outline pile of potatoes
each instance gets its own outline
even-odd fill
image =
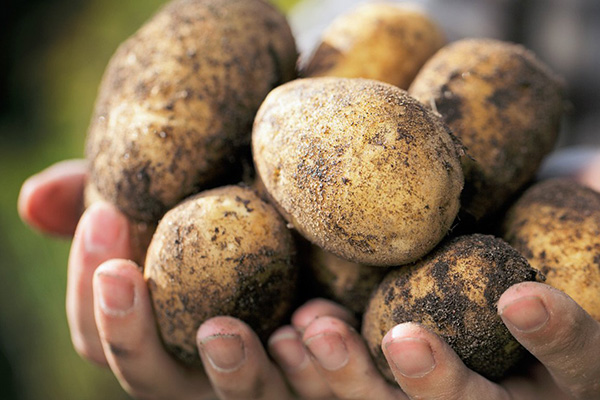
[[[118,49],[105,72],[88,136],[86,154],[91,166],[86,194],[88,203],[101,198],[114,204],[129,218],[136,260],[143,266],[164,345],[183,362],[196,365],[195,331],[206,318],[224,314],[244,319],[264,339],[288,318],[294,307],[311,296],[328,296],[363,317],[363,335],[384,375],[392,377],[379,348],[381,338],[395,323],[418,321],[448,341],[470,368],[498,380],[525,354],[497,317],[495,306],[501,293],[515,282],[543,280],[573,295],[599,320],[600,195],[568,181],[546,182],[528,189],[542,160],[555,145],[564,106],[564,85],[534,54],[519,45],[488,39],[466,39],[447,44],[441,29],[422,11],[385,3],[368,3],[336,19],[314,51],[300,65],[294,39],[284,16],[264,0],[173,0]]]

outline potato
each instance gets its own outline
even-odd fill
[[[395,86],[372,80],[329,77],[301,79],[284,84],[271,92],[259,110],[254,125],[252,145],[257,172],[269,194],[286,219],[309,241],[346,260],[369,265],[392,266],[414,261],[428,252],[446,235],[459,208],[459,198],[463,180],[459,159],[461,149],[439,117]]]
[[[503,237],[525,256],[532,266],[542,271],[547,277],[546,283],[567,293],[595,319],[600,322],[600,194],[573,181],[565,178],[557,178],[537,183],[528,189],[509,210],[503,225]]]
[[[357,315],[362,315],[372,292],[387,273],[387,269],[379,267],[350,262],[338,257],[331,253],[311,244],[309,254],[307,268],[314,296],[328,298],[347,308]]]
[[[386,3],[365,3],[346,14],[339,16],[324,32],[320,42],[301,73],[305,77],[332,76],[354,78],[367,78],[383,81],[407,89],[417,73],[427,59],[446,43],[445,35],[433,20],[423,11],[415,7]]]
[[[531,268],[523,256],[501,239],[489,235],[473,234],[458,237],[444,243],[422,260],[413,265],[394,269],[385,277],[374,293],[364,314],[362,332],[376,363],[384,375],[393,382],[393,376],[381,349],[383,336],[396,325],[405,322],[417,322],[439,335],[450,345],[469,368],[493,380],[498,380],[520,361],[525,351],[511,335],[497,313],[496,304],[501,294],[513,284],[537,279],[537,271]]]
[[[176,0],[167,5],[119,48],[107,67],[100,89],[86,144],[86,154],[91,163],[91,178],[101,195],[135,220],[155,222],[169,209],[185,197],[215,183],[230,169],[239,149],[249,145],[252,121],[261,102],[272,88],[295,77],[296,50],[294,40],[286,20],[274,7],[261,0]]]
[[[129,233],[129,243],[130,253],[129,258],[137,263],[142,269],[144,264],[147,250],[157,225],[156,223],[132,220],[133,219],[126,217],[128,221]],[[102,198],[92,183],[88,181],[86,184],[84,191],[84,207],[86,208],[96,201],[107,201]]]
[[[544,156],[552,150],[558,134],[563,108],[563,87],[558,78],[531,52],[519,45],[491,39],[465,39],[447,45],[435,54],[423,67],[409,88],[409,94],[440,113],[455,135],[459,137],[467,149],[468,156],[462,159],[465,178],[465,187],[462,198],[463,210],[475,220],[479,221],[497,212],[525,184],[533,178]]]
[[[264,341],[287,317],[294,300],[297,281],[297,266],[294,261],[295,249],[291,234],[283,220],[272,206],[260,199],[254,191],[240,186],[227,186],[202,192],[187,199],[165,214],[159,224],[148,249],[144,274],[149,288],[156,317],[164,343],[171,352],[184,362],[195,365],[199,361],[195,338],[197,329],[203,321],[218,315],[229,315],[245,320]]]

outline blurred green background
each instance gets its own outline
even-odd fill
[[[82,360],[72,348],[68,331],[64,302],[69,244],[67,240],[45,237],[31,230],[19,220],[16,206],[20,186],[26,178],[58,160],[82,157],[85,136],[102,73],[115,48],[156,11],[165,0],[9,0],[4,4],[0,22],[0,175],[3,188],[0,192],[0,352],[0,400],[25,399],[128,399],[110,372]],[[272,0],[286,12],[295,0]]]

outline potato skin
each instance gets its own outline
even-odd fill
[[[508,211],[503,226],[503,237],[525,256],[531,265],[541,271],[546,277],[546,283],[568,294],[596,320],[600,322],[600,194],[567,178],[557,178],[537,183],[528,189]]]
[[[421,102],[434,108],[443,116],[445,121],[466,147],[468,156],[462,159],[465,178],[465,187],[462,198],[463,210],[477,221],[495,213],[521,188],[534,177],[544,156],[551,151],[556,141],[563,111],[563,86],[559,79],[531,52],[520,45],[491,39],[463,39],[447,45],[426,62],[409,88],[409,93]]]
[[[164,343],[173,354],[188,364],[195,364],[199,362],[195,338],[197,329],[205,320],[218,315],[229,315],[245,320],[264,341],[275,328],[280,326],[289,313],[295,296],[297,280],[297,269],[293,239],[283,220],[272,206],[261,200],[253,190],[237,186],[228,186],[202,192],[187,199],[165,214],[158,226],[147,253],[144,275],[149,288],[156,317]]]
[[[350,261],[369,265],[390,266],[411,262],[427,253],[445,236],[457,213],[463,180],[458,154],[461,149],[439,117],[395,86],[372,80],[326,77],[301,79],[283,85],[271,92],[258,112],[253,131],[253,153],[257,172],[271,197],[287,220],[307,239],[325,250]]]
[[[518,252],[501,239],[488,235],[474,234],[458,237],[446,242],[415,264],[394,269],[386,275],[374,293],[363,316],[362,334],[378,366],[387,379],[394,381],[393,376],[381,349],[381,342],[386,333],[396,325],[405,322],[418,322],[440,336],[454,349],[468,367],[493,380],[498,380],[519,361],[526,352],[512,336],[497,314],[496,303],[503,292],[515,283],[536,280],[537,273]]]
[[[417,8],[388,3],[365,3],[346,14],[339,16],[325,31],[318,46],[301,72],[302,77],[332,76],[375,79],[407,89],[424,62],[446,43],[445,35],[433,20],[423,11]]]
[[[343,259],[314,245],[310,245],[307,270],[314,295],[331,299],[350,310],[357,316],[361,316],[365,309],[372,292],[387,273],[387,269],[379,267],[355,263]]]
[[[229,171],[239,149],[249,144],[252,121],[261,102],[272,88],[295,77],[296,50],[294,40],[286,20],[274,7],[261,0],[175,0],[167,5],[129,39],[120,46],[108,65],[100,89],[86,144],[86,154],[91,163],[91,179],[103,197],[115,204],[126,214],[135,220],[155,222],[170,208],[188,195],[214,184]]]

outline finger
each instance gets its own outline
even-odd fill
[[[597,153],[593,159],[583,168],[580,170],[576,176],[577,180],[584,185],[589,187],[592,189],[600,192],[600,153]]]
[[[88,164],[83,160],[70,160],[58,163],[35,175],[26,180],[22,186],[18,201],[18,210],[21,217],[26,223],[44,233],[62,236],[72,236],[75,230],[83,209],[83,193]]]
[[[214,389],[221,400],[238,399],[283,399],[293,398],[280,373],[267,356],[260,341],[254,332],[243,322],[234,318],[223,316],[210,319],[200,326],[197,336],[197,341],[204,367]]]
[[[125,390],[135,398],[171,399],[200,398],[211,393],[208,381],[201,369],[188,368],[174,360],[164,348],[157,331],[147,287],[142,274],[134,262],[116,259],[107,261],[96,270],[94,277],[95,315],[102,345],[110,366]]]
[[[345,322],[333,317],[322,317],[314,320],[306,329],[303,336],[303,341],[311,356],[313,363],[324,378],[337,398],[344,399],[370,398],[383,400],[390,399],[402,399],[406,398],[399,389],[388,384],[376,368],[360,335]]]
[[[404,323],[396,326],[385,335],[382,341],[382,349],[394,376],[397,382],[410,399],[442,399],[446,400],[479,399],[498,400],[511,398],[507,391],[467,368],[453,350],[440,338],[416,323]]]
[[[269,351],[281,369],[288,382],[300,398],[313,399],[334,397],[327,383],[321,376],[309,358],[309,354],[304,347],[300,333],[292,326],[284,326],[275,331],[269,340]]]
[[[498,309],[502,319],[515,338],[545,365],[559,386],[566,392],[578,399],[600,398],[600,327],[600,323],[595,320],[564,293],[543,284],[532,282],[527,282],[510,287],[501,297],[498,303]]]
[[[66,308],[72,341],[77,352],[85,358],[94,362],[105,365],[106,361],[99,337],[94,317],[93,296],[93,289],[92,285],[94,272],[99,265],[105,261],[114,258],[130,258],[128,223],[125,217],[108,204],[100,202],[88,208],[82,217],[75,233],[70,252],[67,282],[66,299]]]
[[[292,316],[292,325],[302,332],[314,319],[324,316],[329,316],[339,319],[356,328],[358,326],[358,322],[353,313],[344,307],[334,302],[325,299],[317,298],[309,301],[297,309]]]

